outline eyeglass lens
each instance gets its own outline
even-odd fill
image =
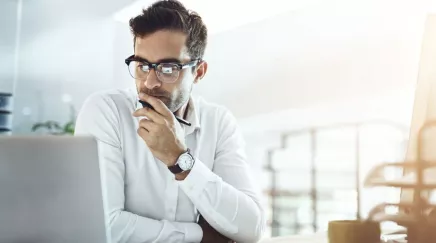
[[[177,65],[173,64],[160,64],[155,68],[156,74],[157,76],[160,81],[169,83],[174,82],[178,79],[180,71]],[[129,65],[129,71],[132,77],[139,80],[146,80],[149,74],[150,70],[149,66],[145,65],[141,62],[136,61],[132,61]]]

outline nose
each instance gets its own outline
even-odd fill
[[[151,69],[149,73],[145,81],[144,80],[144,85],[149,89],[151,90],[157,88],[159,88],[161,85],[162,84],[157,77],[156,73],[154,69]]]

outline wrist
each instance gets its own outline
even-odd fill
[[[175,179],[179,181],[181,181],[185,179],[187,179],[185,178],[189,175],[190,171],[190,170],[186,171],[185,171],[178,174],[175,174]]]
[[[191,154],[189,148],[185,151],[182,151],[181,153],[176,160],[176,161],[173,165],[169,165],[168,168],[176,177],[177,180],[182,180],[186,178],[190,172],[190,171],[193,167],[195,163],[195,159]]]
[[[170,156],[168,158],[166,162],[167,166],[174,166],[177,162],[179,158],[182,154],[186,152],[186,149],[177,149],[177,150],[171,153],[169,153]]]

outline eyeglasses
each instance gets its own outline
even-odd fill
[[[196,66],[199,62],[199,60],[192,61],[185,64],[177,63],[149,63],[142,59],[133,55],[124,60],[128,67],[130,75],[137,80],[141,80],[145,81],[149,74],[151,69],[155,70],[157,78],[164,83],[172,83],[176,82],[179,77],[181,71],[187,68]]]

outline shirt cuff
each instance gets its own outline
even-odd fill
[[[203,237],[203,232],[201,227],[196,223],[191,223],[193,224],[186,224],[184,225],[185,229],[185,237],[184,241],[186,242],[190,242],[197,243],[201,242]]]
[[[182,190],[187,194],[193,196],[197,198],[202,193],[206,186],[208,182],[215,181],[217,175],[212,172],[207,166],[203,164],[200,160],[196,159],[195,163],[188,175],[184,180],[178,182]]]

